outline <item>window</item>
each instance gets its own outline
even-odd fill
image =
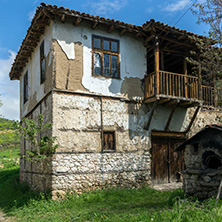
[[[115,132],[104,131],[103,134],[103,151],[115,151]]]
[[[117,40],[112,39],[93,35],[92,38],[93,58],[93,75],[96,76],[101,76],[113,78],[120,78],[119,51],[119,41]]]
[[[23,97],[24,103],[25,104],[28,99],[28,71],[27,71],[24,76],[23,81],[23,87],[24,91],[23,93],[24,99]]]
[[[40,84],[42,84],[45,80],[45,62],[44,47],[44,41],[43,41],[40,46]]]

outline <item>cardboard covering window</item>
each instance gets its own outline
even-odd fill
[[[115,151],[115,132],[109,132],[105,131],[104,133],[103,131],[103,151]]]

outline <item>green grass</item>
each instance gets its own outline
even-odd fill
[[[0,210],[9,216],[13,216],[13,221],[36,221],[40,222],[49,221],[57,222],[64,221],[105,221],[109,222],[126,221],[155,221],[160,222],[164,221],[169,222],[173,221],[177,222],[196,221],[222,221],[222,203],[216,204],[215,199],[211,199],[204,202],[199,202],[196,200],[184,199],[184,194],[182,190],[178,190],[165,192],[157,191],[147,187],[138,189],[127,189],[119,188],[93,191],[79,195],[76,194],[68,195],[64,200],[52,201],[50,195],[39,194],[29,190],[27,186],[19,184],[19,165],[13,159],[9,160],[5,157],[6,151],[0,153],[0,161],[6,166],[0,169]],[[11,153],[13,158],[18,158],[18,150]]]

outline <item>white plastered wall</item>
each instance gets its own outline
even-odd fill
[[[81,24],[77,27],[68,22],[62,23],[59,21],[55,21],[53,27],[53,37],[59,44],[62,49],[65,53],[68,59],[75,59],[75,55],[74,42],[81,42],[83,46],[83,73],[82,84],[85,89],[92,93],[100,94],[110,96],[121,96],[121,89],[123,81],[128,78],[136,78],[143,79],[146,71],[146,49],[143,45],[143,41],[141,38],[137,39],[135,37],[127,35],[120,36],[118,31],[114,31],[111,33],[109,33],[105,30],[99,28],[93,29],[91,27],[87,27],[87,25]],[[120,41],[120,79],[109,79],[102,77],[96,77],[92,76],[92,36],[93,34],[105,37],[116,39]]]
[[[40,40],[34,51],[31,56],[26,66],[23,70],[23,72],[20,78],[20,117],[21,119],[27,115],[29,111],[30,105],[30,103],[36,103],[36,104],[43,98],[45,94],[44,89],[44,83],[40,85],[40,45],[44,39],[44,49],[45,57],[49,57],[50,58],[48,64],[46,64],[46,66],[50,66],[52,62],[52,24],[51,22],[50,26],[46,27],[46,29],[43,36],[41,36]],[[27,71],[28,71],[28,100],[24,105],[23,95],[24,91],[23,86],[23,80],[24,76]]]

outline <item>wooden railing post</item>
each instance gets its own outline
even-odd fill
[[[216,78],[215,76],[213,80],[214,86],[214,107],[217,107],[218,105],[218,98],[217,91],[216,82]]]
[[[159,44],[158,37],[156,36],[154,36],[154,49],[155,65],[155,80],[154,78],[155,82],[154,80],[155,86],[155,95],[158,95],[159,93]]]
[[[198,70],[198,99],[201,100],[202,100],[202,79],[201,72],[201,68],[199,65]]]
[[[185,58],[184,59],[184,68],[185,82],[185,87],[184,85],[185,89],[185,98],[188,98],[188,86],[187,71],[187,62]]]

